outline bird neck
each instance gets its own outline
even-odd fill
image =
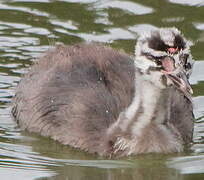
[[[139,136],[144,128],[150,124],[161,124],[165,123],[168,119],[170,115],[170,94],[168,88],[165,88],[163,84],[160,79],[162,77],[156,72],[146,74],[136,71],[135,78],[135,93],[131,103],[123,112],[121,112],[116,122],[112,126],[109,130],[109,132],[114,131],[114,129],[118,129],[122,132],[128,132],[135,136]]]
[[[135,93],[131,104],[122,112],[120,114],[116,122],[110,126],[107,132],[106,136],[110,146],[110,141],[112,145],[110,149],[114,154],[126,154],[126,155],[151,152],[178,152],[182,150],[182,145],[179,134],[175,128],[169,123],[171,110],[171,106],[172,92],[170,88],[161,88],[159,82],[153,83],[152,79],[145,79],[147,74],[142,74],[138,71],[136,71],[135,78]],[[158,74],[153,74],[157,77],[158,77]],[[176,133],[179,136],[175,136]]]

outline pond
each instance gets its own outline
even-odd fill
[[[204,179],[204,60],[204,17],[204,0],[156,0],[158,1],[144,0],[142,1],[136,0],[25,0],[1,0],[0,3],[0,179],[7,180],[13,179],[18,180],[79,180],[83,179],[92,180],[149,180],[198,180]],[[106,159],[81,152],[62,145],[50,139],[20,131],[13,120],[10,113],[11,107],[11,99],[14,94],[16,85],[28,68],[35,60],[39,55],[55,44],[59,43],[70,44],[93,41],[100,42],[117,49],[123,50],[132,56],[134,52],[134,45],[139,34],[146,30],[152,29],[156,27],[171,27],[173,26],[179,28],[187,38],[193,43],[192,52],[194,58],[196,62],[192,76],[190,81],[194,91],[194,112],[196,117],[194,137],[194,141],[190,150],[184,153],[165,155],[154,154],[142,155],[115,160]]]

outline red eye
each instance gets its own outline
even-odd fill
[[[170,53],[173,54],[177,53],[178,49],[179,48],[171,47],[170,47],[166,50]]]

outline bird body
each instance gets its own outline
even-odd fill
[[[108,47],[92,44],[87,45],[83,44],[71,46],[59,46],[50,50],[43,56],[39,60],[22,79],[17,87],[16,94],[13,101],[13,108],[12,112],[17,122],[22,129],[49,137],[62,143],[88,152],[106,156],[124,156],[144,153],[157,152],[164,153],[179,152],[183,150],[183,145],[192,141],[193,121],[192,107],[189,85],[184,75],[188,74],[188,69],[183,70],[180,66],[174,69],[175,58],[173,56],[163,57],[162,63],[157,64],[154,57],[157,55],[152,49],[145,52],[143,46],[151,46],[151,40],[152,33],[150,37],[146,38],[150,43],[147,45],[145,39],[139,39],[136,49],[136,57],[134,59],[124,53],[112,49]],[[170,47],[169,51],[175,53],[178,49]],[[184,76],[176,77],[179,72]],[[176,31],[167,29],[162,31]],[[163,69],[157,69],[163,65]]]

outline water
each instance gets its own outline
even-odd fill
[[[200,180],[204,179],[204,60],[204,18],[204,0],[159,0],[155,1],[143,0],[144,1],[134,0],[124,1],[116,0],[111,1],[105,0],[1,0],[0,3],[0,179],[7,180],[13,179],[18,180],[79,180],[84,179],[103,180],[161,180]],[[72,44],[87,41],[95,41],[107,44],[114,48],[121,49],[133,56],[134,46],[139,33],[147,29],[153,29],[157,27],[170,27],[177,26],[193,44],[192,53],[196,61],[195,67],[191,80],[194,92],[194,110],[196,118],[194,138],[194,143],[189,151],[181,154],[161,155],[142,155],[115,160],[110,160],[86,154],[59,144],[49,139],[21,131],[12,120],[10,113],[11,106],[10,104],[15,88],[21,76],[37,57],[51,46],[57,43]]]

